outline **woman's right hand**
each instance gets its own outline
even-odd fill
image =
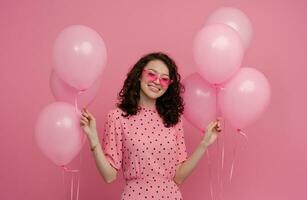
[[[80,119],[80,124],[83,129],[89,140],[93,140],[97,137],[96,122],[95,117],[85,108],[83,108],[82,113]]]
[[[217,119],[219,120],[213,121],[207,125],[206,131],[201,143],[206,146],[208,147],[210,145],[216,140],[219,134],[222,130],[221,125],[220,123],[221,119]]]

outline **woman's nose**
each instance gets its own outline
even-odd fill
[[[154,82],[156,84],[160,84],[160,80],[159,77],[155,79]]]

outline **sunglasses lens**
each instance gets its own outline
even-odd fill
[[[149,81],[153,81],[157,79],[157,75],[154,73],[149,71],[148,70],[146,74],[145,72],[147,78]]]
[[[171,82],[171,80],[167,77],[161,77],[157,74],[153,72],[146,70],[144,70],[144,74],[146,79],[149,81],[156,81],[159,77],[159,81],[162,87],[167,87]]]
[[[170,79],[168,78],[160,78],[160,84],[163,86],[168,86],[170,83]]]

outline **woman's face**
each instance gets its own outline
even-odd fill
[[[144,67],[140,80],[141,96],[144,95],[148,98],[152,99],[156,99],[163,95],[166,91],[168,87],[171,82],[168,67],[162,61],[158,60],[152,60]]]

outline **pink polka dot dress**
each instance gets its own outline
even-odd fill
[[[126,118],[121,115],[124,112],[118,108],[111,110],[108,115],[102,142],[102,147],[107,159],[114,168],[118,170],[122,169],[124,178],[126,183],[121,196],[121,200],[142,200],[146,199],[163,200],[181,200],[182,196],[179,188],[173,180],[176,170],[176,165],[186,160],[187,155],[184,137],[182,119],[174,126],[167,129],[164,125],[162,119],[155,108],[151,107],[141,107],[141,109],[136,115]]]

